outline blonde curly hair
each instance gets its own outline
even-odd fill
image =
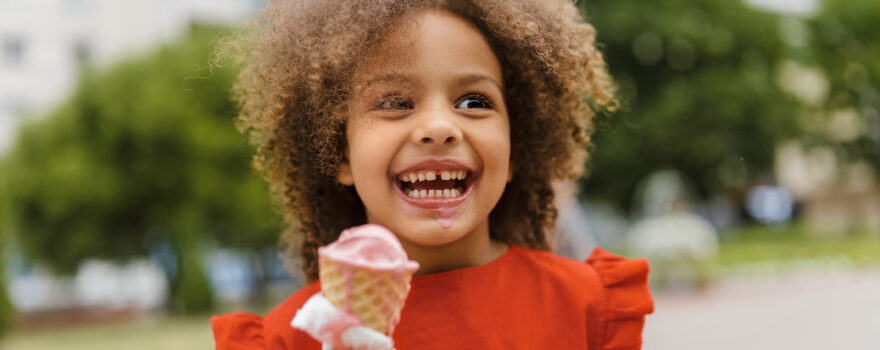
[[[353,188],[340,185],[335,178],[346,147],[347,106],[352,86],[351,77],[372,45],[389,33],[400,20],[426,8],[443,9],[467,19],[481,30],[501,63],[511,129],[511,163],[516,174],[490,215],[490,234],[493,239],[539,249],[550,249],[547,237],[556,218],[551,181],[582,176],[594,112],[615,109],[616,102],[604,59],[595,44],[596,30],[582,18],[574,4],[565,0],[286,0],[271,2],[261,14],[225,40],[219,56],[232,58],[242,68],[233,95],[240,105],[239,128],[259,147],[253,165],[264,174],[283,205],[288,228],[281,239],[291,251],[298,250],[306,280],[317,280],[317,247],[333,242],[343,229],[366,222],[365,208]]]

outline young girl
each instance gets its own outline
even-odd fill
[[[568,0],[300,0],[274,2],[232,42],[243,68],[236,94],[242,106],[241,125],[260,146],[255,162],[283,198],[291,230],[283,235],[289,246],[297,246],[305,276],[312,283],[298,291],[264,317],[239,312],[212,318],[217,349],[321,349],[320,343],[289,325],[297,310],[321,288],[317,276],[317,247],[333,242],[344,228],[369,223],[385,226],[397,235],[410,258],[421,264],[392,339],[399,349],[639,349],[644,316],[654,309],[646,281],[648,268],[645,260],[626,260],[597,248],[585,264],[550,254],[546,234],[552,230],[555,217],[551,180],[576,178],[582,173],[591,118],[597,110],[613,108],[611,84],[603,59],[594,46],[595,32]]]

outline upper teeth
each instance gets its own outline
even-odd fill
[[[426,171],[419,171],[402,173],[398,176],[399,180],[407,182],[428,181],[436,180],[439,174],[440,179],[445,180],[461,180],[465,178],[467,174],[467,170],[450,170],[434,171],[428,170]]]

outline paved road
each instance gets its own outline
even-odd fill
[[[702,293],[655,295],[655,314],[648,316],[643,336],[645,350],[734,349],[796,349],[800,350],[819,349],[853,349],[880,350],[880,269],[869,270],[834,270],[800,273],[785,277],[738,278],[724,281]]]

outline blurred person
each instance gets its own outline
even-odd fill
[[[555,253],[576,260],[585,260],[598,244],[590,226],[590,219],[586,214],[585,209],[577,199],[577,185],[572,181],[562,181],[554,183],[554,204],[558,211],[558,216],[556,222],[556,230],[553,236],[554,240],[553,244]]]
[[[674,170],[664,170],[648,175],[638,187],[636,193],[637,214],[640,218],[627,233],[626,242],[629,251],[646,257],[651,261],[653,269],[651,280],[655,285],[668,289],[687,289],[707,286],[710,276],[709,267],[716,257],[719,249],[719,243],[716,231],[710,222],[694,213],[691,181],[683,174]]]
[[[426,1],[301,1],[274,1],[263,14],[229,42],[226,53],[233,55],[245,66],[236,92],[242,107],[241,126],[261,146],[255,162],[283,198],[290,229],[284,235],[289,247],[298,249],[304,275],[311,282],[263,317],[238,312],[211,318],[217,349],[321,349],[321,344],[289,323],[307,300],[320,291],[316,249],[335,241],[343,229],[368,223],[386,226],[399,238],[408,256],[420,264],[392,340],[399,349],[497,348],[512,349],[639,349],[645,315],[654,310],[647,282],[647,260],[627,260],[597,248],[584,263],[551,254],[546,232],[553,230],[555,215],[553,180],[576,178],[582,174],[590,123],[596,111],[615,108],[605,61],[595,47],[595,29],[584,21],[570,0]]]

